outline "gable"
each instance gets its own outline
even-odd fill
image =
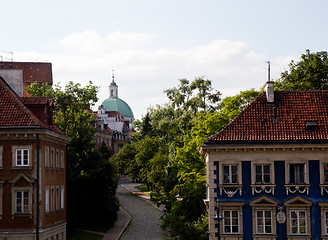
[[[310,201],[299,196],[298,196],[296,197],[295,197],[289,200],[284,203],[285,206],[293,207],[293,206],[297,207],[302,206],[312,206],[313,203]]]
[[[250,202],[250,205],[254,207],[255,206],[277,206],[278,204],[278,202],[266,196],[262,196]]]

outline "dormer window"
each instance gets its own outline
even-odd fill
[[[317,129],[317,123],[314,121],[307,121],[305,122],[306,128],[306,130],[311,131],[316,131]]]

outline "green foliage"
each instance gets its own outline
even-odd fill
[[[128,175],[131,179],[135,180],[139,180],[140,167],[138,165],[135,159],[135,157],[137,153],[137,143],[135,142],[131,142],[129,143],[125,143],[118,153],[114,156],[112,156],[111,160],[115,165],[118,173],[122,175]]]
[[[189,239],[198,240],[208,240],[209,236],[207,231],[208,227],[208,218],[203,216],[201,216],[198,220],[193,222],[189,222],[185,220],[184,216],[178,216],[171,215],[163,219],[163,223],[162,228],[167,231],[167,237],[168,239],[177,240],[191,240]]]
[[[240,113],[249,103],[255,99],[255,98],[259,93],[260,92],[253,90],[255,89],[249,89],[251,90],[242,91],[237,95],[230,97],[226,97],[220,104],[221,111],[222,116],[227,117],[227,123],[230,121]]]
[[[328,89],[328,55],[326,51],[312,53],[308,50],[306,50],[306,54],[302,54],[300,61],[295,63],[293,59],[289,65],[289,70],[282,72],[279,80],[275,84],[275,90],[321,90]]]
[[[163,218],[163,228],[169,231],[169,239],[208,239],[205,203],[203,203],[206,193],[205,161],[199,152],[199,148],[206,138],[220,130],[259,94],[252,89],[241,93],[233,97],[226,98],[220,103],[220,92],[213,90],[210,80],[206,80],[202,78],[197,78],[191,82],[186,79],[179,79],[179,86],[165,91],[169,100],[167,104],[148,108],[148,112],[142,120],[135,123],[138,131],[133,137],[134,142],[125,145],[117,155],[112,159],[120,169],[123,172],[142,180],[156,192],[152,199],[158,203],[165,204],[166,212]],[[176,196],[180,192],[184,197],[182,201],[177,201]]]
[[[70,82],[66,86],[64,92],[58,85],[52,88],[45,84],[33,83],[25,90],[32,96],[38,95],[50,98],[54,101],[56,109],[55,110],[54,122],[64,133],[72,138],[72,140],[68,147],[68,158],[67,162],[68,174],[67,185],[68,183],[68,221],[70,226],[79,225],[89,225],[91,220],[95,223],[111,225],[116,220],[119,204],[115,194],[117,186],[116,172],[113,164],[108,161],[113,153],[103,144],[98,152],[94,147],[94,134],[96,130],[94,126],[95,117],[89,109],[97,100],[97,87],[93,86],[91,81],[86,87]]]

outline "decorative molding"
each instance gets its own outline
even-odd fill
[[[255,193],[260,194],[258,193],[264,192],[268,194],[270,194],[270,192],[273,196],[275,192],[275,189],[276,185],[275,185],[269,184],[271,185],[251,185],[252,191],[252,195],[255,195]]]
[[[300,185],[285,185],[286,191],[286,195],[289,195],[289,193],[293,194],[297,192],[301,193],[302,194],[306,193],[306,195],[309,195],[309,191],[310,185],[308,184],[304,184]]]
[[[321,195],[322,195],[325,193],[323,192],[328,193],[328,184],[321,184],[319,185],[321,190]]]
[[[242,193],[242,189],[243,185],[220,185],[219,187],[220,193],[221,196],[223,192],[230,198],[234,197],[234,196],[239,190],[239,194],[241,197]]]

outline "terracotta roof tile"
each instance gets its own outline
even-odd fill
[[[300,142],[304,143],[311,142],[328,142],[328,91],[279,91],[275,93],[275,101],[274,105],[268,105],[265,92],[262,93],[232,121],[218,133],[206,139],[205,144],[256,143],[278,143],[287,142],[291,143]],[[306,122],[314,122],[316,125],[313,130],[307,129]]]
[[[38,102],[40,104],[46,100],[43,98],[36,98],[30,99],[20,98],[0,76],[0,128],[5,127],[5,128],[12,127],[37,127],[49,129],[58,133],[62,133],[57,127],[53,125],[49,126],[42,122],[26,107],[22,101],[34,102],[34,103]]]

